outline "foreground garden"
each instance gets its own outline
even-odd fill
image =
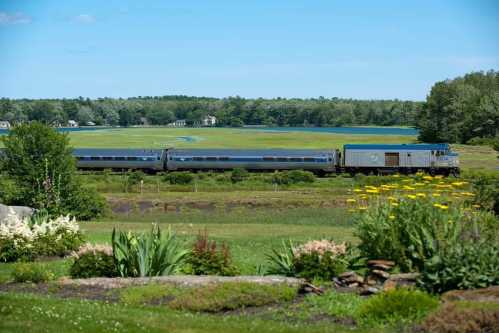
[[[204,220],[197,221],[195,212],[185,212],[176,222],[168,220],[152,225],[145,214],[139,221],[107,222],[78,222],[62,217],[54,219],[41,214],[24,221],[12,217],[2,225],[2,261],[11,263],[1,264],[0,307],[3,331],[114,331],[123,332],[146,331],[264,331],[291,332],[298,331],[337,332],[341,331],[498,332],[499,317],[499,271],[498,220],[488,208],[477,203],[477,196],[487,195],[465,180],[421,175],[405,177],[395,175],[384,177],[360,177],[345,191],[344,206],[313,212],[313,208],[294,208],[284,211],[253,209],[244,212],[255,217],[237,220],[244,210],[229,211],[223,220],[219,211],[203,212]]]

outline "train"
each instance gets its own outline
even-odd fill
[[[342,150],[336,149],[182,149],[173,148],[157,149],[114,149],[92,148],[77,148],[73,150],[77,167],[83,170],[98,170],[107,169],[130,170],[142,170],[146,172],[189,171],[216,170],[229,170],[237,168],[242,168],[250,171],[301,170],[308,170],[320,175],[333,173],[368,174],[402,173],[407,174],[423,171],[430,174],[459,175],[459,157],[457,153],[452,151],[450,145],[445,143],[438,144],[345,144]]]
[[[342,150],[334,149],[327,150],[305,149],[179,149],[175,148],[159,149],[74,149],[73,153],[76,158],[78,169],[138,169],[151,172],[168,171],[228,170],[238,168],[254,171],[294,170],[292,169],[308,170],[318,174],[339,173],[362,174],[403,173],[407,174],[423,171],[430,174],[455,175],[459,174],[459,157],[457,153],[453,152],[448,144],[345,144]]]

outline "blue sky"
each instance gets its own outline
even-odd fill
[[[90,0],[82,1],[0,0],[0,97],[27,98],[90,97],[120,97],[180,94],[219,97],[239,95],[245,97],[338,97],[368,99],[396,98],[400,99],[423,100],[434,82],[461,75],[469,71],[499,69],[499,1],[471,0],[342,1],[338,0],[308,1],[279,0],[223,1]]]

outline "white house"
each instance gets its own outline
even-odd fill
[[[209,115],[204,118],[202,123],[204,127],[205,126],[212,126],[216,125],[216,121],[217,121],[215,116],[211,116]]]
[[[167,125],[169,126],[174,127],[185,127],[186,125],[186,120],[184,119],[179,119],[174,122]]]
[[[86,124],[86,126],[95,126],[96,124],[94,122],[90,121],[89,120]]]
[[[7,129],[11,127],[10,123],[7,121],[0,121],[0,128],[2,128]]]
[[[68,127],[78,127],[78,122],[77,122],[74,120],[68,120]]]

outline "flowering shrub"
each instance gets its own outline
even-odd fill
[[[337,244],[333,241],[324,239],[325,240],[313,240],[293,249],[293,265],[297,276],[309,279],[321,279],[330,280],[334,277],[344,272],[348,266],[348,262],[346,258],[347,251],[347,247],[346,243]]]
[[[271,254],[267,255],[270,266],[267,273],[289,276],[296,276],[308,279],[320,279],[329,280],[335,276],[337,276],[353,265],[355,259],[350,247],[345,243],[338,244],[331,240],[312,240],[300,246],[294,246],[291,241],[283,242],[283,246],[281,251],[273,249]]]
[[[76,221],[68,216],[61,216],[53,220],[46,217],[31,223],[28,219],[22,220],[11,211],[5,221],[0,226],[0,261],[6,262],[19,261],[28,261],[33,260],[36,256],[53,255],[62,256],[78,249],[82,242],[83,238],[82,234]]]
[[[18,263],[14,268],[12,272],[12,277],[15,282],[21,283],[28,282],[35,283],[46,282],[54,279],[55,275],[46,265],[38,263]]]
[[[85,243],[78,251],[73,254],[74,262],[70,269],[70,273],[71,277],[76,278],[105,277],[113,277],[118,275],[113,256],[113,250],[111,246],[105,245],[93,245],[89,243]]]

